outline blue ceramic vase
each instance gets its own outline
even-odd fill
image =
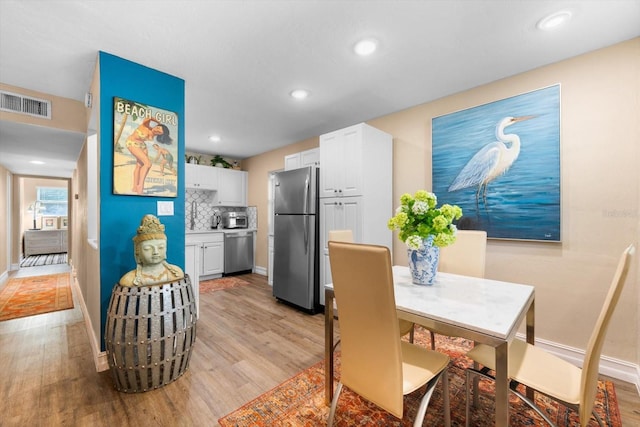
[[[423,240],[422,246],[419,250],[408,249],[408,262],[412,277],[412,283],[420,285],[431,285],[434,283],[436,276],[438,267],[440,248],[437,246],[433,245],[433,236],[429,236]]]

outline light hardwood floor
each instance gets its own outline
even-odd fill
[[[74,309],[0,322],[0,426],[216,426],[219,418],[274,387],[300,371],[322,360],[324,339],[323,316],[305,314],[275,301],[264,276],[252,274],[240,276],[252,285],[201,295],[197,337],[189,370],[178,380],[157,390],[135,394],[121,393],[115,390],[109,372],[96,373],[81,311],[76,300]],[[614,380],[625,426],[640,425],[640,399],[633,385]],[[60,271],[60,266],[53,270],[37,269],[39,275]],[[34,269],[22,269],[19,274],[34,273]]]

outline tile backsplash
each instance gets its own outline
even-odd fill
[[[257,207],[253,206],[250,206],[246,208],[247,215],[248,217],[248,227],[250,228],[257,229]]]
[[[220,213],[227,211],[242,211],[247,212],[249,228],[257,228],[257,209],[255,206],[249,207],[230,207],[218,206],[213,204],[214,195],[213,191],[194,189],[186,189],[185,200],[185,231],[206,231],[211,230],[212,217],[216,209]],[[192,213],[195,206],[194,227],[191,228]]]

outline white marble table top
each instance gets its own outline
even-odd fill
[[[528,308],[528,301],[535,295],[533,286],[438,272],[434,285],[413,285],[408,267],[393,266],[396,305],[398,309],[475,331],[502,339],[506,339],[514,333],[522,314]]]
[[[434,285],[417,285],[412,283],[408,266],[393,266],[395,298],[397,309],[423,317],[504,340],[510,339],[515,334],[523,315],[534,295],[533,286],[438,272]],[[325,288],[333,289],[333,285],[329,284]]]

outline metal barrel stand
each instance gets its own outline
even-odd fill
[[[196,336],[196,324],[197,318],[195,298],[189,277],[186,274],[183,280],[160,285],[132,287],[125,287],[118,284],[113,288],[107,315],[107,323],[105,331],[105,342],[109,365],[117,390],[124,392],[143,392],[161,387],[176,380],[187,370]]]

